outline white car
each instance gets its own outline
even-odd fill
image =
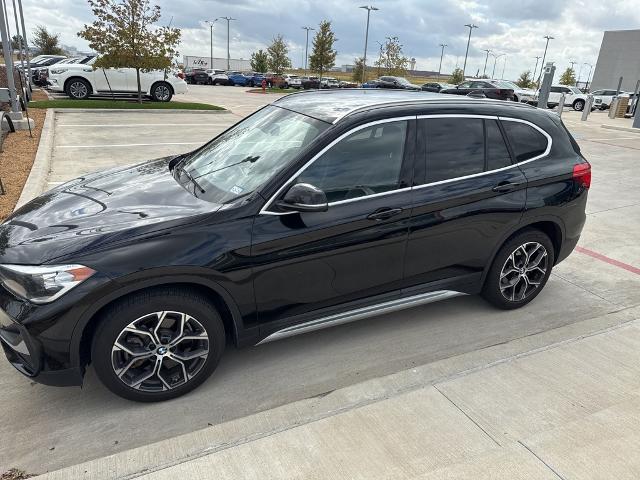
[[[299,76],[295,75],[287,74],[283,74],[282,77],[284,81],[284,87],[282,88],[287,88],[289,87],[299,89],[302,87],[302,80]]]
[[[225,72],[225,70],[207,69],[206,72],[209,76],[209,84],[214,85],[227,85],[229,81],[228,76]]]
[[[582,93],[576,86],[557,85],[553,85],[552,84],[547,102],[547,106],[551,109],[559,105],[563,92],[565,95],[564,106],[571,106],[576,111],[582,111],[586,105],[587,99],[587,95]],[[534,100],[538,100],[539,91],[537,91]]]
[[[86,64],[64,64],[50,68],[48,80],[50,90],[65,93],[72,99],[86,99],[91,95],[138,95],[136,70],[132,68],[106,69],[101,68],[93,69],[92,64],[96,61],[94,59]],[[144,95],[156,101],[169,102],[174,94],[182,94],[187,92],[188,88],[186,82],[178,76],[180,72],[172,71],[153,70],[146,72],[140,72],[141,89]]]
[[[608,109],[611,105],[614,98],[618,92],[613,89],[600,89],[602,90],[597,90],[591,93],[594,97],[594,106],[602,110]],[[626,92],[620,92],[620,95],[630,95]]]
[[[523,88],[519,86],[513,82],[505,80],[489,80],[505,86],[504,87],[514,90],[514,96],[513,100],[517,102],[533,102],[536,95],[536,91],[532,89],[527,88]]]

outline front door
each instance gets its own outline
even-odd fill
[[[503,136],[501,127],[495,117],[479,118],[452,115],[419,119],[416,159],[416,178],[418,185],[414,188],[412,217],[408,242],[405,279],[406,286],[419,288],[430,282],[459,280],[461,284],[477,282],[493,252],[505,234],[518,224],[525,206],[526,196],[526,179],[518,167],[512,164],[511,156]]]
[[[321,189],[327,194],[329,205],[327,212],[280,213],[272,201],[254,221],[251,255],[254,265],[254,287],[259,320],[262,325],[279,320],[278,324],[292,324],[314,315],[320,316],[331,307],[375,296],[395,297],[401,284],[410,210],[412,161],[415,142],[415,119],[390,119],[355,128],[325,149],[287,184],[275,198],[280,199],[290,186],[297,183],[309,183]]]

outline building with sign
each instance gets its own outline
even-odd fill
[[[184,68],[195,68],[227,70],[227,58],[192,56],[185,56],[183,58],[183,62]],[[235,59],[231,58],[229,62],[229,70],[246,71],[251,71],[251,65],[249,60],[239,59]]]

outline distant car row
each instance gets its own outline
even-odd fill
[[[186,68],[184,71],[184,79],[189,84],[225,85],[229,86],[260,87],[264,79],[267,86],[281,88],[302,88],[302,78],[296,75],[288,74],[279,75],[271,73],[243,72],[237,71],[229,71],[213,69],[204,69]]]

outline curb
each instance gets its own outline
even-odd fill
[[[50,108],[46,110],[56,113],[72,112],[73,113],[84,113],[105,114],[115,112],[121,113],[125,112],[130,113],[144,113],[167,114],[228,114],[232,113],[231,111],[226,109],[220,110],[199,110],[177,109],[97,109],[75,108]]]
[[[640,134],[640,129],[636,128],[628,127],[615,126],[611,125],[603,124],[602,123],[601,128],[612,130],[615,130],[628,132],[636,134]]]
[[[36,155],[29,175],[14,209],[14,211],[29,201],[42,193],[45,188],[51,164],[53,145],[53,128],[55,111],[47,111],[45,117]]]

